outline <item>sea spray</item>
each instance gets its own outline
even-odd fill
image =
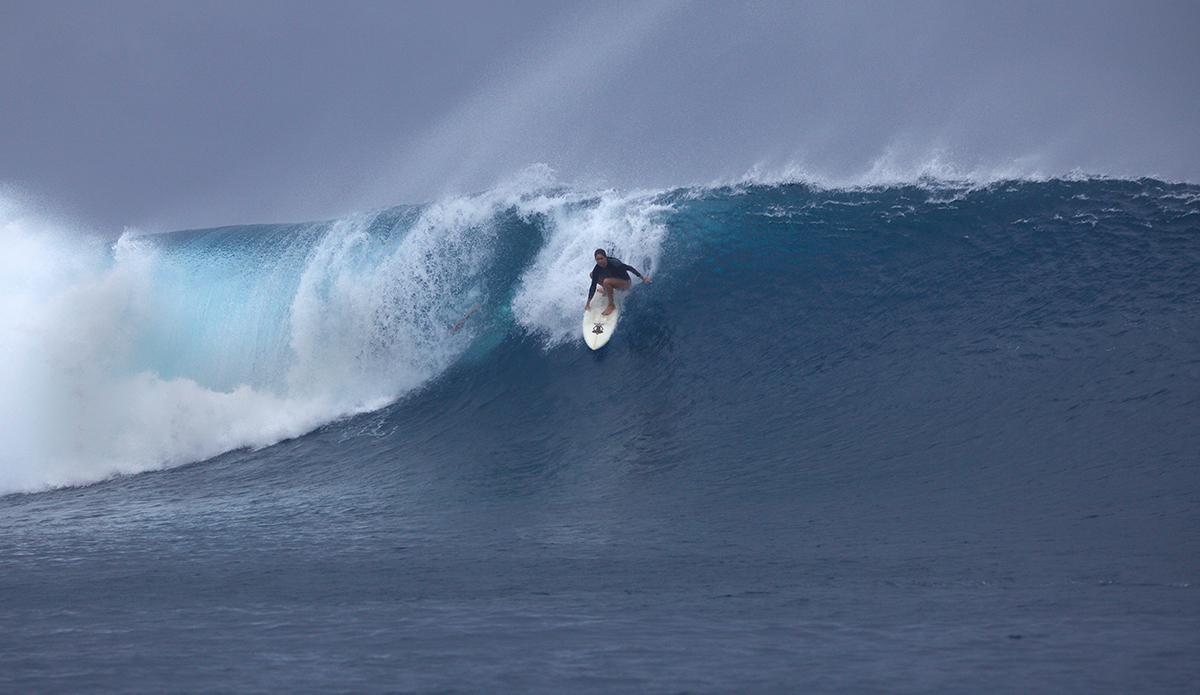
[[[88,483],[108,477],[202,460],[232,449],[267,446],[341,418],[387,405],[445,372],[474,345],[488,349],[511,329],[535,334],[549,346],[569,340],[585,295],[592,248],[605,247],[652,274],[667,232],[654,194],[578,193],[534,173],[482,194],[364,213],[329,222],[220,228],[155,235],[128,232],[113,243],[79,242],[68,230],[28,229],[10,218],[6,232],[14,268],[6,275],[4,343],[10,358],[4,372],[7,439],[0,490],[9,491]]]

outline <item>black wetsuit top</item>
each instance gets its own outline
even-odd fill
[[[634,268],[613,257],[607,257],[607,265],[603,268],[597,263],[591,273],[592,281],[588,296],[589,303],[594,296],[597,284],[602,282],[605,278],[613,277],[626,280],[630,280],[630,272],[644,280],[644,277]]]

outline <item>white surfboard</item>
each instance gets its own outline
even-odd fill
[[[614,310],[606,316],[601,314],[608,305],[608,299],[598,290],[591,301],[590,309],[584,312],[582,324],[582,332],[586,343],[593,350],[597,350],[608,342],[618,323],[621,303],[621,293],[614,293]]]

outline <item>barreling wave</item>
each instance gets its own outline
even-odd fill
[[[1200,188],[1190,185],[1099,179],[902,184],[840,188],[781,181],[654,192],[579,191],[536,177],[478,195],[380,210],[320,223],[234,227],[156,235],[125,234],[113,244],[78,239],[28,217],[11,204],[4,212],[0,344],[9,357],[0,377],[3,436],[0,493],[44,489],[199,461],[233,449],[271,445],[350,415],[378,409],[426,387],[457,364],[465,369],[509,340],[533,340],[544,350],[573,349],[594,247],[603,247],[657,280],[634,294],[655,297],[645,308],[668,333],[721,319],[706,348],[666,355],[676,369],[703,370],[717,349],[755,356],[789,384],[865,354],[941,356],[984,373],[999,366],[972,362],[972,355],[1009,351],[1044,356],[1108,348],[1086,327],[1122,321],[1193,326],[1196,320]],[[782,401],[755,408],[793,412],[796,405]],[[711,383],[745,376],[713,373]]]
[[[567,337],[582,271],[571,266],[583,248],[620,248],[653,266],[663,235],[639,198],[607,193],[586,196],[541,182],[422,206],[399,207],[313,224],[233,227],[158,235],[125,234],[112,245],[69,237],[10,208],[5,218],[4,345],[10,358],[4,372],[5,452],[0,487],[5,492],[92,482],[106,477],[200,460],[236,448],[265,446],[351,414],[380,408],[434,378],[475,345],[491,345],[516,322],[556,343]]]

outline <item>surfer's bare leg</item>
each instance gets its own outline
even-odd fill
[[[604,279],[603,283],[605,295],[608,301],[608,305],[601,315],[609,315],[615,309],[614,292],[615,289],[627,289],[633,284],[631,280],[610,277]]]

